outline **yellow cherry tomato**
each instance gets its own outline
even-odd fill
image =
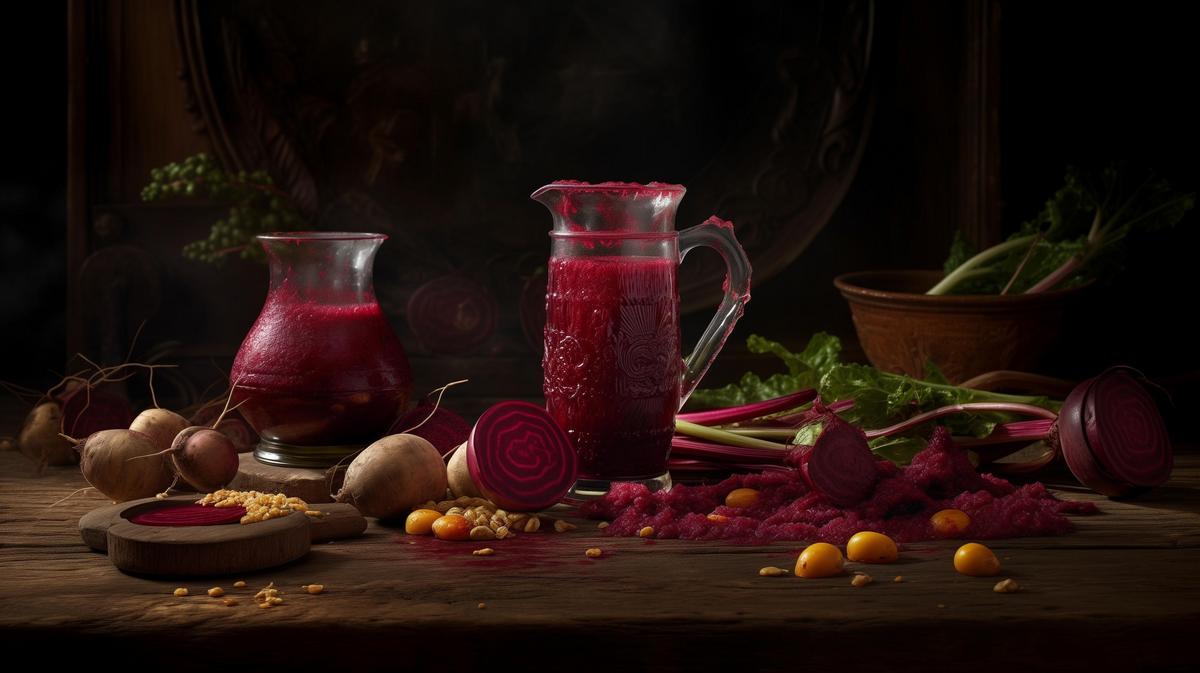
[[[819,542],[811,545],[802,552],[797,561],[795,568],[795,576],[807,578],[818,578],[839,575],[843,572],[843,556],[838,548],[828,543]]]
[[[414,535],[429,535],[432,531],[432,526],[435,521],[443,515],[439,511],[428,509],[418,509],[411,512],[406,519],[405,526],[406,533]]]
[[[1000,570],[1000,561],[989,548],[981,544],[975,543],[967,543],[959,548],[954,557],[954,567],[959,573],[970,576],[984,577],[997,575]]]
[[[971,523],[971,517],[964,512],[956,509],[944,509],[933,514],[930,520],[936,534],[943,537],[960,537],[966,532]]]
[[[754,489],[748,488],[739,488],[732,491],[726,496],[725,503],[726,506],[736,508],[745,508],[753,506],[759,500],[760,492]]]
[[[441,516],[432,523],[431,527],[434,534],[438,539],[459,541],[469,539],[472,524],[464,517],[455,514]]]
[[[857,533],[847,542],[846,555],[850,561],[870,563],[890,563],[898,559],[898,548],[893,540],[887,536],[876,532],[865,531]]]

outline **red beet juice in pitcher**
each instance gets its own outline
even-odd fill
[[[581,477],[656,477],[666,472],[670,441],[680,400],[682,363],[680,349],[675,260],[664,258],[619,256],[551,257],[548,273],[548,311],[545,331],[544,390],[548,412],[566,429],[578,452]]]

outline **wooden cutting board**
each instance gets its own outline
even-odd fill
[[[103,507],[84,515],[79,522],[80,533],[85,544],[99,551],[107,552],[111,561],[121,570],[135,574],[181,576],[221,575],[258,570],[282,565],[306,556],[312,543],[358,536],[366,529],[367,521],[354,507],[344,504],[321,504],[315,508],[326,514],[318,519],[298,512],[285,517],[246,525],[238,523],[206,526],[169,527],[137,525],[128,519],[150,509],[194,503],[197,495],[183,495],[163,499],[149,498]]]

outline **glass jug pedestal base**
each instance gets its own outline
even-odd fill
[[[254,458],[264,464],[286,467],[303,468],[329,468],[348,456],[364,448],[366,444],[344,445],[308,446],[294,445],[262,438],[254,451]]]
[[[604,479],[582,478],[578,480],[567,494],[567,499],[588,500],[598,498],[603,496],[610,490],[613,483],[632,483],[644,485],[652,492],[668,490],[672,487],[672,481],[669,473],[665,473],[657,477],[637,479],[620,479],[612,480]]]

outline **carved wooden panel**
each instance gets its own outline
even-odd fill
[[[497,354],[538,350],[541,335],[520,321],[536,310],[539,274],[548,254],[549,217],[527,195],[536,187],[559,178],[674,181],[690,188],[680,211],[679,227],[691,226],[714,212],[735,221],[760,283],[794,260],[829,219],[855,174],[873,109],[868,80],[873,12],[871,2],[799,3],[766,0],[699,9],[692,3],[285,2],[274,0],[236,2],[177,0],[175,9],[188,107],[225,165],[237,168],[267,167],[320,228],[382,231],[392,237],[380,253],[376,276],[378,294],[390,315],[405,316],[413,292],[447,277],[472,281],[499,309],[494,337],[481,341],[478,352]],[[685,312],[715,305],[723,268],[715,257],[695,256],[681,270],[680,287]]]

